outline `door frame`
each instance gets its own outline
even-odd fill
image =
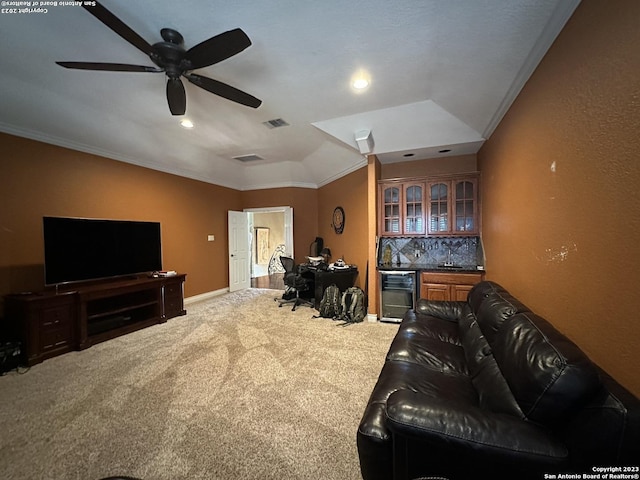
[[[294,258],[293,216],[293,207],[287,206],[277,206],[273,207],[246,208],[242,210],[245,212],[252,213],[261,213],[280,212],[284,213],[284,226],[285,248],[286,254],[292,258]],[[253,216],[249,214],[249,223],[248,228],[251,233],[253,230]]]
[[[253,217],[250,213],[255,212],[259,213],[274,212],[284,212],[284,226],[285,246],[286,254],[294,258],[293,223],[293,207],[287,206],[277,206],[273,207],[245,208],[242,212],[237,212],[246,214],[246,222],[247,234],[253,231]],[[253,249],[251,244],[249,243],[248,249],[250,257],[246,260],[246,272],[242,272],[247,276],[239,275],[243,280],[242,285],[238,284],[233,286],[234,290],[240,289],[249,288],[251,284],[251,267],[253,260],[251,257]],[[231,247],[229,247],[229,290],[232,291],[232,280],[234,274],[238,278],[238,273],[231,270],[238,265],[232,262],[231,253]],[[231,224],[228,227],[228,244],[231,238]],[[248,279],[248,285],[244,280],[244,278]]]

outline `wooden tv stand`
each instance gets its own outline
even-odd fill
[[[22,344],[24,359],[28,367],[47,359],[74,350],[82,350],[101,342],[156,324],[165,322],[171,318],[185,314],[183,288],[186,274],[167,277],[152,277],[142,276],[75,286],[71,289],[60,289],[35,293],[10,295],[5,298],[5,315],[9,330]]]

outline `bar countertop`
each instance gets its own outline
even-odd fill
[[[381,265],[377,266],[378,271],[422,271],[427,272],[468,273],[485,273],[484,267],[479,268],[475,265],[449,266],[444,266],[424,264],[404,264]]]

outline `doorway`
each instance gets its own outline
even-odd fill
[[[286,206],[276,207],[250,208],[243,211],[248,213],[249,230],[251,238],[251,279],[266,277],[275,273],[282,273],[282,268],[279,259],[280,254],[294,258],[293,237],[293,208]]]

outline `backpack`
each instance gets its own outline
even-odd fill
[[[319,316],[326,318],[334,318],[340,315],[340,310],[341,300],[339,288],[334,283],[325,289],[319,307]]]
[[[358,287],[350,287],[343,293],[341,303],[340,313],[337,318],[338,320],[342,320],[348,323],[355,323],[362,322],[366,314],[365,295],[362,289]]]

